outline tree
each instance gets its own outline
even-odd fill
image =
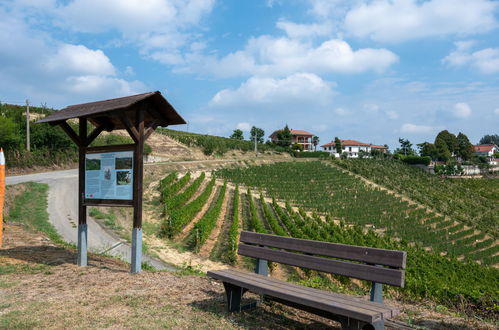
[[[342,148],[341,141],[338,137],[335,137],[335,146],[336,154],[337,152],[340,156],[342,152]]]
[[[18,149],[22,143],[22,139],[19,135],[19,128],[16,124],[11,118],[7,118],[0,115],[0,147],[7,151],[9,150]]]
[[[312,139],[312,143],[314,146],[314,151],[316,151],[317,146],[319,142],[319,137],[317,136],[313,136]]]
[[[395,149],[395,153],[397,153],[405,155],[405,156],[410,155],[414,155],[415,153],[413,149],[412,148],[412,143],[407,139],[399,138],[400,148]]]
[[[263,136],[264,138],[265,133],[263,129],[252,126],[251,130],[250,131],[250,137],[251,141],[254,141],[256,135],[256,139],[258,143],[263,143],[264,141]]]
[[[479,142],[479,144],[494,144],[499,146],[499,135],[495,134],[496,135],[486,135],[481,138]]]
[[[238,129],[235,129],[232,134],[229,138],[231,139],[240,140],[244,140],[244,138],[242,130]]]
[[[468,160],[472,158],[473,154],[473,146],[466,135],[460,132],[456,138],[457,142],[457,155],[463,159],[464,160]]]
[[[292,141],[292,137],[291,132],[287,124],[284,128],[284,129],[278,131],[276,135],[278,140],[277,143],[278,145],[284,147],[288,147],[291,145]]]
[[[427,156],[434,160],[438,158],[437,151],[437,150],[434,144],[427,142],[422,142],[424,143],[417,144],[419,151],[420,156],[424,157]]]
[[[435,139],[435,143],[434,141],[435,147],[437,144],[437,140],[441,140],[442,142],[446,144],[448,150],[451,154],[451,157],[453,154],[457,154],[457,140],[455,135],[446,130],[442,130],[444,131],[439,132]]]
[[[437,139],[435,143],[436,153],[437,159],[441,161],[448,161],[451,157],[451,153],[447,145],[443,139]]]

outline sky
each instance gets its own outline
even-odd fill
[[[236,127],[243,130],[247,139],[252,125],[265,129],[266,136],[287,124],[290,128],[308,131],[318,136],[322,145],[337,137],[376,144],[388,144],[391,149],[398,147],[398,138],[409,139],[414,145],[426,141],[432,142],[439,131],[446,129],[455,134],[462,132],[475,144],[486,134],[499,134],[499,2],[487,0],[349,0],[58,0],[0,0],[0,102],[22,104],[27,99],[34,106],[44,105],[57,109],[70,105],[159,90],[189,123],[171,128],[228,137]]]

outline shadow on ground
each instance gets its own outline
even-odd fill
[[[67,264],[76,264],[77,260],[77,252],[69,249],[48,245],[39,245],[37,246],[19,246],[0,250],[0,257],[8,258],[13,264],[15,261],[52,266],[57,266]],[[96,267],[102,269],[107,269],[114,272],[126,272],[123,268],[120,261],[110,262],[110,259],[95,255],[89,254],[88,258],[88,266]]]

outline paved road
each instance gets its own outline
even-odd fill
[[[31,181],[49,184],[48,206],[49,220],[54,226],[65,241],[76,244],[77,243],[78,205],[77,193],[78,181],[77,182],[78,174],[77,170],[65,170],[42,173],[6,177],[6,185],[12,185]],[[107,250],[116,245],[118,245],[107,252],[107,253],[120,258],[130,263],[131,258],[131,246],[109,231],[102,227],[95,221],[87,216],[88,232],[88,245],[89,251],[96,252],[102,252]],[[177,270],[176,268],[143,254],[143,261],[147,262],[157,269],[163,270],[165,269],[173,271]]]

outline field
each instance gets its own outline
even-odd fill
[[[495,268],[477,264],[494,264],[497,259],[484,242],[488,240],[470,242],[467,235],[460,239],[467,227],[436,213],[403,200],[378,188],[368,186],[342,170],[320,162],[295,162],[217,170],[211,179],[203,174],[194,179],[190,173],[182,176],[176,173],[170,173],[160,182],[161,202],[164,206],[161,233],[165,238],[183,248],[206,255],[215,260],[250,268],[252,262],[235,254],[240,229],[325,241],[408,251],[408,263],[405,289],[389,289],[389,295],[411,300],[429,299],[468,313],[491,317],[497,313],[499,271]],[[284,267],[275,271],[288,273],[288,277],[307,285],[341,291],[367,293],[369,286],[367,282],[353,281],[337,276],[327,276],[313,272]]]

